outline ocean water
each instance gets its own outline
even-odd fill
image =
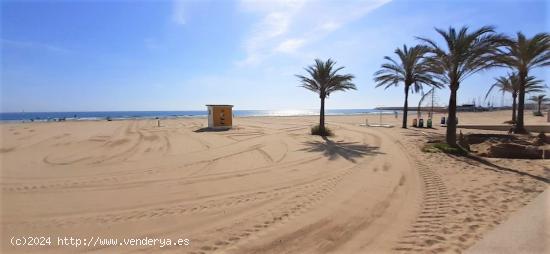
[[[0,121],[6,122],[19,121],[55,121],[60,119],[71,120],[104,120],[108,118],[113,120],[130,119],[172,118],[199,117],[207,117],[207,110],[199,111],[108,111],[86,112],[34,112],[0,113]],[[257,116],[296,116],[319,115],[318,110],[234,110],[233,114],[238,117]],[[387,114],[393,114],[393,111],[389,111],[369,109],[330,109],[326,111],[326,115],[347,115],[380,113]]]

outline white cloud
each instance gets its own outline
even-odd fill
[[[243,10],[250,12],[262,12],[267,13],[275,11],[285,11],[291,9],[297,9],[301,7],[307,0],[240,0],[240,4]]]
[[[186,23],[185,9],[184,2],[181,0],[176,0],[173,2],[172,15],[172,20],[177,24],[181,25],[185,25]]]
[[[298,48],[302,47],[305,42],[305,40],[303,39],[289,39],[280,43],[275,49],[275,51],[285,53],[290,53],[295,52]]]
[[[242,0],[240,5],[243,10],[261,17],[243,43],[246,54],[246,58],[238,63],[238,65],[252,65],[261,63],[265,59],[278,54],[294,54],[307,45],[322,39],[331,33],[364,16],[373,10],[392,0],[368,0],[346,1],[300,0],[273,0],[269,1],[253,0]],[[331,15],[323,15],[327,13]]]
[[[252,0],[241,0],[241,6],[244,11],[261,15],[261,20],[255,24],[253,30],[250,35],[245,41],[244,45],[247,57],[243,60],[238,63],[242,65],[258,64],[263,58],[272,53],[268,50],[277,39],[287,33],[293,18],[303,6],[306,0],[274,0],[270,1]]]
[[[336,30],[342,25],[333,21],[327,21],[320,25],[320,29],[329,32]]]

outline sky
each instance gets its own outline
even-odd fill
[[[475,29],[485,25],[495,25],[497,32],[512,35],[519,31],[529,36],[550,30],[550,2],[543,0],[393,0],[270,0],[116,1],[63,1],[15,1],[3,0],[0,5],[1,31],[0,42],[1,66],[0,112],[13,112],[157,110],[203,110],[206,104],[234,104],[236,109],[315,109],[319,107],[319,97],[300,86],[295,74],[305,74],[304,67],[312,64],[316,58],[324,60],[331,58],[344,68],[341,72],[354,74],[357,90],[331,94],[326,103],[328,109],[353,109],[403,105],[403,87],[375,88],[373,73],[380,68],[384,56],[393,56],[396,48],[405,44],[411,46],[419,43],[418,36],[440,40],[434,29],[467,26]],[[458,103],[481,102],[495,77],[506,74],[508,70],[500,68],[481,72],[465,80],[458,91]],[[511,97],[496,93],[488,99],[496,105],[511,103]],[[443,106],[448,104],[448,88],[436,91],[436,103]],[[549,71],[540,69],[531,73],[550,85]],[[410,105],[417,105],[420,94],[410,96]]]

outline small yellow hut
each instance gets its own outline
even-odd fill
[[[209,104],[211,105],[206,105],[208,109],[208,127],[211,128],[231,128],[232,126],[232,109],[233,105],[227,105]]]

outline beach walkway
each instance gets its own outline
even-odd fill
[[[509,253],[548,253],[550,240],[550,214],[548,211],[550,200],[549,188],[522,209],[511,215],[509,219],[490,232],[477,243],[465,252],[470,254],[479,253],[500,253],[504,254]]]

